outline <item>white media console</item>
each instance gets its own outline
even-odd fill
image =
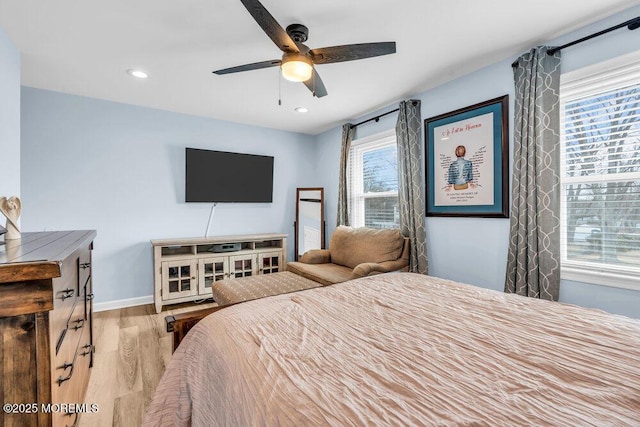
[[[208,298],[212,297],[211,286],[215,281],[226,279],[273,273],[286,270],[286,234],[257,234],[253,235],[223,236],[200,238],[187,238],[152,240],[154,267],[154,301],[157,314],[161,312],[162,306]]]

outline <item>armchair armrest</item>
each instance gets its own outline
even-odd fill
[[[313,249],[306,252],[300,257],[299,262],[310,264],[316,264],[331,263],[331,258],[330,251],[326,249]]]
[[[399,258],[399,259],[391,261],[385,261],[380,263],[380,265],[387,269],[389,270],[387,271],[408,271],[409,263],[409,259],[407,258]]]
[[[367,276],[375,272],[378,273],[386,273],[391,271],[380,263],[376,263],[370,262],[372,263],[362,263],[356,266],[353,270],[351,275],[351,279],[353,279]]]

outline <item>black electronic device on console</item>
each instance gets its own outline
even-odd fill
[[[222,244],[215,244],[208,250],[211,252],[217,253],[230,252],[235,252],[241,250],[241,243],[224,243]]]

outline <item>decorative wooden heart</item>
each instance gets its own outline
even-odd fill
[[[20,238],[20,233],[18,225],[18,219],[21,213],[22,208],[20,198],[13,196],[8,198],[4,197],[0,197],[0,212],[7,218],[7,222],[6,226],[7,232],[4,236],[5,240],[18,239]]]

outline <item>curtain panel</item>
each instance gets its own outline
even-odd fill
[[[336,226],[344,225],[349,226],[348,184],[347,181],[347,173],[348,157],[352,141],[355,134],[355,128],[349,123],[343,124],[342,133],[341,152],[339,170],[338,202],[337,207],[337,217]]]
[[[426,244],[425,211],[425,203],[422,174],[422,134],[421,105],[419,100],[401,101],[399,108],[399,113],[396,128],[398,167],[398,188],[400,219],[401,232],[410,239],[411,245],[409,271],[424,274],[428,274],[428,264]]]
[[[559,109],[560,51],[551,56],[547,54],[548,47],[537,47],[520,57],[514,70],[515,94],[514,153],[509,245],[505,286],[505,292],[556,301],[559,295],[560,275],[560,148]]]

